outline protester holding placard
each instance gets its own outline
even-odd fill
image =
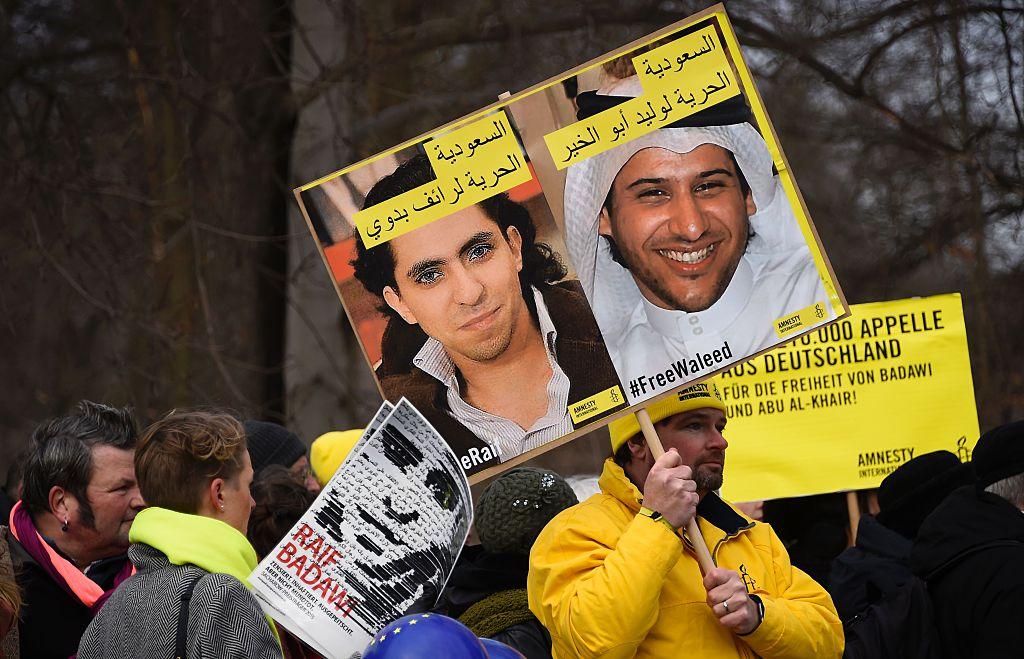
[[[204,412],[173,411],[144,431],[136,453],[135,465],[142,494],[150,507],[139,513],[131,529],[129,556],[139,572],[112,594],[108,602],[83,635],[78,655],[81,659],[100,658],[106,659],[179,656],[233,658],[281,658],[282,652],[271,623],[248,590],[247,580],[257,564],[257,555],[244,535],[254,502],[248,490],[254,476],[241,423],[228,414]]]
[[[651,405],[648,410],[667,452],[656,461],[641,437],[638,419],[629,415],[610,424],[613,457],[606,460],[600,483],[603,492],[560,514],[543,530],[532,551],[529,584],[530,607],[551,633],[554,657],[667,657],[684,656],[839,657],[843,649],[842,627],[830,598],[821,586],[790,564],[785,548],[769,526],[744,517],[714,493],[722,484],[727,443],[721,433],[725,426],[724,404],[715,385],[698,384]],[[717,564],[702,580],[696,558],[678,533],[694,516]]]

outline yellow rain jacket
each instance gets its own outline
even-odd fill
[[[764,620],[750,635],[738,636],[720,623],[709,607],[695,554],[667,525],[639,515],[641,495],[619,466],[608,458],[599,482],[602,492],[559,514],[545,528],[531,549],[528,591],[530,609],[551,633],[553,659],[640,657],[713,659],[727,657],[824,659],[842,656],[844,640],[840,619],[828,593],[806,574],[791,565],[786,550],[769,525],[750,521],[711,492],[698,504],[699,525],[717,566],[738,571],[749,592],[759,595],[764,605]]]

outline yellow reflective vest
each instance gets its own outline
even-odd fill
[[[721,657],[744,657],[822,659],[841,657],[844,644],[842,626],[829,595],[819,584],[791,564],[786,550],[769,525],[751,521],[712,493],[705,496],[698,507],[699,525],[717,566],[738,571],[749,592],[759,595],[764,605],[764,620],[750,635],[738,636],[721,624],[708,606],[701,573],[693,550],[664,524],[639,515],[641,495],[619,466],[608,458],[599,482],[602,492],[559,514],[545,528],[531,550],[528,591],[530,609],[551,633],[553,659],[640,657],[713,659]]]

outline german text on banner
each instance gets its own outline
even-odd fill
[[[780,498],[877,487],[884,477],[912,458],[935,450],[949,450],[966,462],[978,437],[979,430],[963,312],[959,293],[852,306],[852,316],[811,333],[726,372],[719,383],[727,405],[728,475],[722,495],[734,501]]]

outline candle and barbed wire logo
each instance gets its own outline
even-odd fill
[[[739,566],[742,581],[748,593],[752,593],[756,588],[756,582],[754,578],[750,576],[744,563]]]
[[[967,441],[966,436],[961,436],[956,440],[957,450],[956,449],[957,456],[961,462],[969,462],[971,458],[972,452],[966,445]]]

